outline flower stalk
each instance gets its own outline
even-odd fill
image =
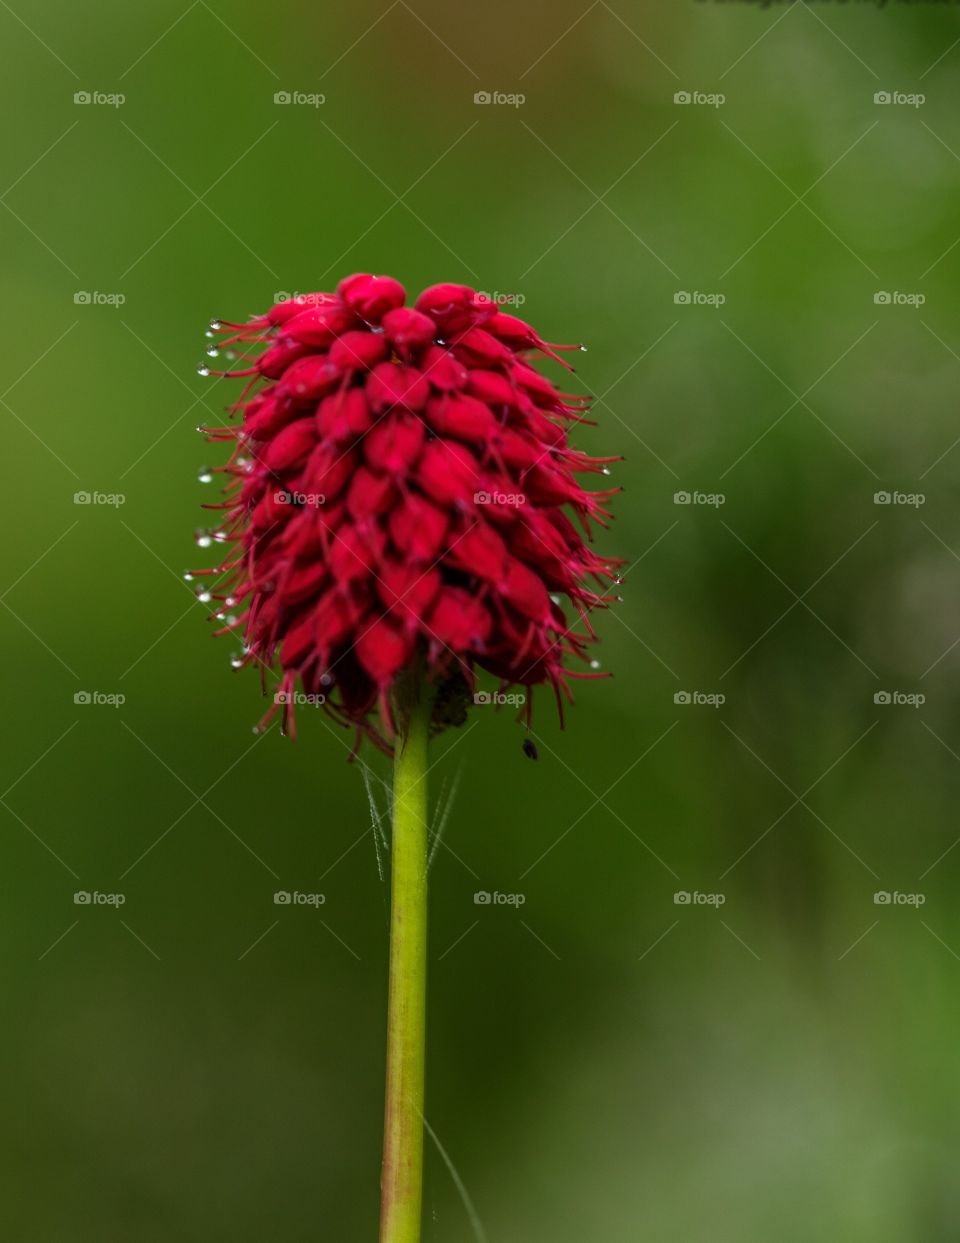
[[[392,840],[390,953],[384,1141],[381,1177],[381,1214],[380,1243],[419,1243],[421,1236],[424,1092],[425,1075],[428,825],[426,772],[431,704],[422,678],[418,671],[406,681],[398,697],[398,735],[395,747]]]

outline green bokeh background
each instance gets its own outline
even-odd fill
[[[433,872],[428,1115],[492,1243],[721,1243],[954,1240],[960,1232],[957,1035],[960,934],[956,800],[960,785],[960,458],[956,395],[960,382],[960,101],[958,9],[936,4],[563,3],[557,6],[207,2],[85,5],[0,6],[2,86],[3,417],[8,455],[0,619],[6,663],[1,854],[4,1107],[0,1216],[6,1238],[44,1241],[371,1240],[376,1237],[388,913],[359,772],[325,717],[301,712],[299,741],[250,733],[262,710],[254,674],[230,672],[231,640],[214,640],[182,571],[205,560],[190,538],[208,494],[196,470],[219,459],[193,429],[219,417],[235,386],[195,375],[209,316],[246,317],[283,292],[324,288],[352,270],[390,271],[414,290],[439,279],[515,295],[547,339],[588,341],[577,381],[603,399],[583,447],[625,453],[616,523],[601,545],[630,564],[622,607],[600,619],[608,680],[584,685],[562,733],[545,695],[535,704],[540,763],[527,761],[513,720],[485,709],[434,746],[433,797],[461,771],[458,798]],[[425,1239],[451,1243],[477,1238],[444,1160],[428,1148]],[[323,910],[276,908],[278,888],[326,894]],[[125,894],[123,909],[75,906],[78,889]],[[524,894],[523,908],[475,906],[476,890]],[[876,90],[926,94],[922,107],[874,104]],[[123,92],[123,106],[73,104],[74,91]],[[126,695],[122,708],[73,703],[81,690]],[[723,907],[674,904],[675,891],[724,894]],[[723,493],[723,507],[674,504],[675,492]],[[324,93],[322,106],[274,104],[276,91]],[[523,93],[522,106],[474,104],[476,91]],[[74,504],[81,490],[125,494],[123,506]],[[874,904],[876,890],[924,895],[924,906]],[[677,291],[723,293],[723,306],[675,304]],[[680,90],[725,94],[723,106],[673,103]],[[923,506],[874,504],[875,491],[925,495]],[[926,296],[923,306],[874,304],[878,290]],[[879,691],[926,696],[922,706],[874,704]],[[77,291],[124,295],[123,306],[74,303]],[[725,695],[721,708],[673,702],[691,691]]]

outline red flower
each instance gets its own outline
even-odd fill
[[[213,599],[223,602],[215,617],[242,606],[223,629],[244,629],[246,662],[280,666],[284,725],[290,723],[298,686],[344,724],[352,724],[387,749],[393,735],[390,687],[418,659],[437,689],[436,724],[451,720],[456,692],[473,691],[477,666],[501,679],[501,690],[551,683],[561,712],[569,678],[601,675],[566,668],[567,658],[586,660],[586,645],[596,638],[588,614],[612,601],[586,584],[618,581],[615,562],[592,552],[564,507],[591,539],[591,522],[606,526],[604,501],[618,489],[585,491],[576,476],[602,472],[615,458],[588,458],[568,445],[568,425],[584,421],[589,399],[562,393],[527,361],[531,352],[560,357],[531,328],[470,288],[449,284],[430,287],[408,308],[403,287],[392,278],[358,274],[341,282],[335,294],[311,294],[285,301],[245,325],[214,322],[209,336],[223,336],[220,347],[266,347],[244,369],[214,374],[252,377],[234,410],[242,416],[242,427],[205,429],[210,439],[238,441],[228,466],[224,521],[211,538],[236,545],[224,565],[201,573],[225,577]],[[573,607],[576,622],[569,621],[559,602],[564,595]]]

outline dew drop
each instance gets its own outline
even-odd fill
[[[208,603],[213,598],[209,590],[202,590],[197,593],[197,598],[200,603]]]
[[[201,531],[195,535],[195,541],[199,547],[204,548],[210,547],[213,541],[209,534]]]
[[[233,669],[238,669],[243,667],[244,661],[242,657],[235,654],[230,660],[230,664]]]
[[[220,351],[216,345],[212,345],[205,350],[208,357],[213,358],[218,358]]]
[[[219,531],[215,533],[213,537],[216,542],[225,542],[228,538],[225,532]]]
[[[225,618],[226,623],[231,626],[235,624],[237,619],[234,614],[227,614]]]
[[[582,344],[579,347],[580,352],[588,352],[588,348],[586,345]]]
[[[601,473],[606,476],[610,476],[612,472],[609,467],[603,467]]]
[[[590,667],[593,669],[597,669],[601,668],[601,663],[599,659],[592,659],[590,662]]]
[[[183,573],[183,577],[184,581],[189,582],[194,581],[194,574],[188,571]]]
[[[222,326],[221,321],[217,319],[210,320],[209,329],[214,332],[215,332],[220,330]]]
[[[224,603],[226,607],[233,607],[236,603],[236,599],[231,596],[227,596]]]
[[[209,468],[201,468],[201,469],[198,475],[198,482],[206,484],[213,481],[213,475]]]
[[[206,364],[201,362],[196,369],[198,375],[205,377],[210,375],[210,371]]]

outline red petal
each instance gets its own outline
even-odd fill
[[[367,380],[366,391],[372,409],[378,413],[395,405],[402,406],[413,412],[422,410],[429,396],[429,384],[418,369],[391,363],[381,363],[373,369]]]
[[[481,445],[492,440],[498,434],[499,426],[487,405],[473,397],[464,394],[452,395],[446,394],[432,399],[427,403],[426,418],[438,433],[455,437]]]
[[[422,421],[414,416],[396,414],[384,417],[368,434],[363,441],[363,450],[366,460],[373,468],[396,475],[405,474],[416,462],[425,439],[426,430]]]
[[[389,475],[377,473],[362,465],[356,471],[351,481],[347,496],[347,509],[351,516],[359,522],[366,518],[382,516],[388,511],[396,494],[396,486],[394,481]]]
[[[398,552],[422,562],[433,562],[441,550],[449,525],[449,520],[445,512],[414,492],[410,493],[400,507],[390,513],[389,526],[391,540]]]
[[[412,637],[396,628],[385,620],[379,619],[363,631],[356,641],[355,650],[358,661],[375,682],[381,686],[388,682],[409,660],[413,649]]]
[[[336,304],[332,304],[308,309],[293,317],[284,325],[283,335],[301,344],[316,347],[330,345],[335,338],[356,323],[354,316],[346,309]]]
[[[428,633],[434,638],[457,652],[480,648],[484,645],[491,632],[492,620],[485,607],[464,589],[453,587],[444,587],[439,595],[430,615],[428,623]]]
[[[404,288],[399,282],[389,277],[379,277],[361,273],[344,279],[338,286],[338,292],[345,303],[368,323],[378,324],[387,312],[404,304],[406,296]]]
[[[477,461],[471,452],[455,441],[437,439],[426,444],[420,460],[417,477],[421,487],[432,499],[445,504],[460,502],[466,504],[472,502],[477,482]]]
[[[329,352],[330,362],[345,371],[368,370],[388,357],[389,348],[382,335],[367,331],[345,331],[331,346]]]
[[[271,471],[283,471],[305,458],[316,445],[316,432],[314,421],[308,418],[301,418],[278,433],[261,454],[264,465]]]
[[[317,411],[316,422],[321,435],[337,442],[346,441],[362,435],[374,424],[363,388],[352,388],[326,397],[320,404]]]

